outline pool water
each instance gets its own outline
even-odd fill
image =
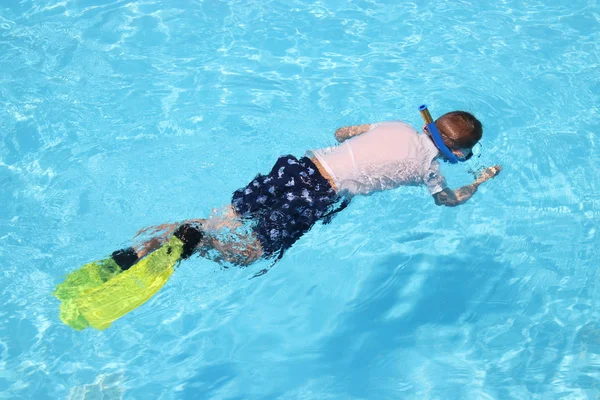
[[[26,0],[1,2],[0,9],[0,339],[0,398],[141,399],[600,399],[600,290],[598,271],[600,67],[600,4],[595,0],[475,2],[361,0],[287,1],[150,0],[144,1]],[[149,225],[210,216],[211,209],[227,204],[233,191],[247,183],[257,172],[267,172],[278,156],[334,144],[333,132],[340,126],[401,118],[420,128],[419,104],[428,103],[434,116],[456,108],[474,112],[485,125],[480,157],[460,166],[443,165],[452,188],[469,183],[480,168],[500,163],[503,173],[480,188],[471,201],[457,208],[438,208],[423,188],[404,188],[357,199],[329,225],[316,225],[264,277],[248,279],[269,264],[264,262],[245,269],[228,268],[197,257],[182,264],[160,293],[105,331],[75,331],[58,320],[58,301],[50,294],[67,273],[128,243],[138,230]]]

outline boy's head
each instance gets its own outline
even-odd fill
[[[443,138],[444,142],[448,147],[458,158],[469,159],[472,155],[471,148],[478,143],[482,136],[482,125],[480,121],[475,118],[472,114],[464,111],[453,111],[443,115],[436,120],[435,124]]]

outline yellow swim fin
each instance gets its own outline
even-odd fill
[[[108,281],[122,272],[120,268],[111,257],[107,259],[88,263],[81,268],[68,275],[64,281],[57,286],[53,294],[61,301],[60,310],[60,319],[72,328],[80,330],[85,328],[89,325],[80,313],[75,304],[74,300],[86,292],[100,286]]]
[[[87,264],[82,268],[68,276],[65,282],[58,285],[54,295],[62,301],[60,309],[60,318],[66,324],[78,330],[84,329],[88,326],[102,330],[107,328],[116,320],[139,306],[148,300],[163,286],[174,271],[175,266],[183,251],[183,242],[173,235],[168,242],[138,262],[126,271],[121,271],[117,265],[116,272],[107,273],[113,269],[110,261],[104,260],[99,262]]]

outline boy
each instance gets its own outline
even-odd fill
[[[353,196],[370,194],[377,191],[392,189],[405,185],[426,185],[437,205],[456,206],[467,201],[482,183],[496,176],[502,169],[498,165],[484,170],[472,184],[453,190],[447,188],[438,160],[448,158],[436,146],[427,127],[422,127],[425,134],[420,135],[408,124],[401,122],[374,123],[340,128],[335,133],[339,145],[309,152],[300,160],[290,155],[279,158],[269,174],[256,176],[246,187],[238,190],[233,194],[232,201],[223,214],[205,219],[184,221],[180,224],[169,224],[148,228],[142,232],[162,233],[138,247],[116,251],[112,256],[115,261],[125,271],[137,261],[162,245],[172,233],[184,243],[183,260],[196,252],[209,258],[245,266],[261,258],[279,257],[319,220],[328,223],[332,216],[345,207]],[[460,161],[467,161],[472,155],[472,149],[482,137],[482,125],[472,114],[455,110],[440,117],[435,123],[448,150]]]

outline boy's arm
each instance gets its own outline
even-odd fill
[[[464,186],[458,189],[454,190],[447,188],[440,192],[436,193],[433,195],[436,205],[443,205],[451,207],[457,206],[465,203],[469,199],[470,199],[480,185],[484,182],[496,176],[501,171],[502,167],[498,165],[491,167],[485,169],[472,184]]]
[[[359,125],[349,126],[338,128],[335,133],[336,140],[340,143],[354,136],[359,135],[366,132],[370,130],[372,126],[371,124],[363,124]]]

